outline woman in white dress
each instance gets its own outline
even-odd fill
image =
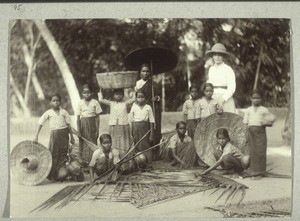
[[[214,91],[213,98],[217,100],[222,108],[224,112],[236,113],[236,109],[234,100],[233,95],[236,89],[236,84],[235,73],[231,67],[224,63],[224,57],[230,55],[230,53],[226,52],[226,49],[224,45],[220,43],[218,43],[213,46],[211,50],[206,52],[206,54],[212,57],[214,64],[210,68],[208,72],[208,78],[207,83],[211,83],[214,87]]]

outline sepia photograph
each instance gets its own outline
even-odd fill
[[[98,219],[115,220],[221,220],[225,218],[249,220],[299,219],[299,147],[299,106],[297,100],[300,94],[298,74],[300,66],[296,59],[300,56],[299,38],[300,28],[299,3],[285,2],[264,3],[260,2],[158,2],[49,3],[1,3],[0,44],[2,58],[0,62],[1,77],[0,110],[0,143],[2,147],[0,154],[0,206],[3,218],[38,220],[50,219],[67,220],[79,219],[94,220]]]
[[[146,219],[255,218],[290,218],[292,213],[293,158],[292,153],[293,136],[291,86],[293,75],[291,68],[291,20],[287,18],[135,18],[121,18],[23,19],[10,19],[9,24],[8,81],[9,127],[10,218],[73,218]]]

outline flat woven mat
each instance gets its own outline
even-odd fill
[[[209,209],[222,212],[224,216],[225,217],[252,217],[256,218],[263,217],[290,217],[291,215],[291,202],[292,204],[291,198],[277,198],[275,199],[266,200],[260,201],[253,201],[241,203],[240,204],[222,205],[214,207],[207,207],[205,208]]]

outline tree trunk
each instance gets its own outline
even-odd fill
[[[259,72],[261,64],[262,55],[263,51],[263,44],[261,44],[260,51],[258,59],[258,64],[255,77],[254,85],[253,90],[257,89],[257,84],[259,76]]]
[[[39,30],[49,49],[60,70],[70,98],[72,107],[74,112],[75,112],[77,106],[80,100],[80,98],[78,90],[76,86],[75,81],[63,54],[54,38],[54,37],[43,20],[34,20],[35,24]]]
[[[22,95],[14,81],[12,74],[10,74],[10,83],[17,98],[20,103],[21,106],[23,110],[25,118],[26,117],[30,117],[31,115],[29,110],[26,104]]]

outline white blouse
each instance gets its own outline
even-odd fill
[[[134,103],[131,109],[130,114],[130,121],[133,122],[137,122],[144,121],[152,123],[155,123],[154,118],[153,112],[151,106],[147,105],[147,104],[142,107],[137,105],[138,104]]]
[[[209,83],[213,84],[214,88],[214,94],[218,94],[222,95],[225,102],[227,102],[233,95],[236,89],[236,85],[235,74],[232,68],[226,64],[224,63],[223,63],[219,65],[215,65],[209,68],[208,77],[207,83]],[[225,87],[227,87],[227,89],[223,88],[218,88],[218,86]]]

